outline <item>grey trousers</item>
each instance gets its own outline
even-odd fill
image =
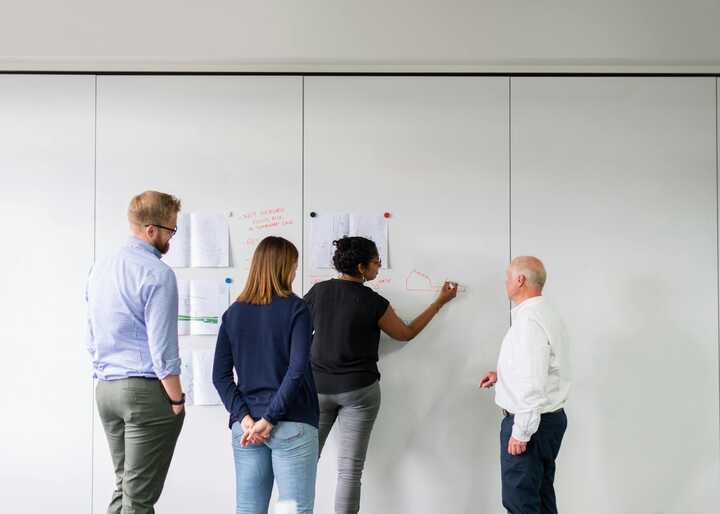
[[[108,510],[108,514],[154,514],[154,505],[160,497],[184,418],[184,411],[179,415],[175,415],[160,380],[140,378],[129,378],[120,380],[107,381],[99,380],[96,387],[96,399],[99,415],[104,427],[111,454],[116,478],[115,487]]]
[[[319,394],[320,415],[319,430],[320,448],[321,452],[332,427],[337,420],[339,435],[339,443],[337,468],[338,472],[335,496],[335,514],[357,514],[360,508],[361,478],[372,429],[380,408],[381,396],[379,382],[360,389],[339,394]]]

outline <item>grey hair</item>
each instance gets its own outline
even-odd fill
[[[547,277],[545,268],[541,260],[532,256],[519,256],[512,260],[511,266],[513,277],[517,277],[519,275],[523,275],[527,281],[536,287],[542,290],[545,284]]]

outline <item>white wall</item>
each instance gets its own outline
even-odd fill
[[[557,0],[543,2],[523,0],[435,0],[419,1],[285,0],[266,2],[242,0],[216,0],[205,2],[169,0],[116,2],[29,0],[4,6],[0,20],[0,69],[37,66],[45,69],[78,66],[94,70],[118,65],[127,68],[149,65],[188,65],[194,67],[229,65],[361,65],[366,64],[423,65],[546,65],[651,64],[676,65],[707,64],[720,69],[720,33],[717,29],[720,4],[713,0],[637,0],[633,1]]]
[[[305,212],[316,211],[320,217],[336,210],[390,215],[390,269],[382,269],[376,286],[403,319],[412,320],[434,300],[436,291],[407,291],[406,278],[415,270],[429,276],[436,287],[446,279],[462,282],[463,290],[414,341],[406,345],[383,338],[380,363],[382,404],[368,452],[361,511],[374,514],[410,512],[418,514],[481,512],[499,512],[499,480],[496,437],[499,414],[488,395],[477,390],[478,378],[495,364],[499,344],[509,321],[502,277],[508,258],[508,78],[315,77],[305,79]],[[320,460],[317,514],[333,514],[336,465],[336,437],[330,437]],[[314,278],[335,274],[312,269],[306,257],[306,290]],[[306,241],[312,231],[306,223]]]
[[[97,129],[94,133],[95,79],[90,76],[4,76],[0,78],[0,206],[6,238],[0,257],[0,307],[6,313],[5,373],[1,374],[0,491],[4,508],[14,512],[90,512],[91,447],[94,451],[94,512],[102,512],[112,476],[102,431],[97,424],[93,440],[89,360],[83,349],[84,305],[81,296],[92,254],[92,204],[97,193],[97,250],[102,256],[124,240],[126,204],[132,194],[148,187],[166,188],[182,196],[188,209],[215,207],[244,210],[282,201],[298,222],[287,236],[302,241],[300,224],[310,210],[348,208],[392,211],[392,282],[381,286],[406,318],[431,299],[402,290],[403,271],[418,264],[467,283],[467,294],[443,312],[422,337],[406,348],[383,342],[384,403],[371,449],[364,500],[368,513],[437,511],[446,504],[449,512],[500,512],[497,452],[497,413],[488,394],[478,392],[472,378],[491,366],[509,316],[502,289],[502,268],[510,254],[535,253],[546,259],[550,274],[548,290],[571,327],[576,379],[569,408],[570,426],[557,473],[562,508],[589,514],[651,512],[670,514],[711,511],[717,503],[719,474],[718,307],[715,78],[407,78],[329,77],[304,79],[304,149],[302,77],[99,77],[97,83]],[[198,408],[189,414],[160,509],[231,509],[233,490],[229,442],[223,409]],[[321,464],[318,513],[328,513],[334,482],[331,448]],[[232,228],[234,257],[245,255],[239,227]],[[97,188],[93,182],[93,136],[97,133]],[[244,275],[241,259],[230,272],[238,286]],[[208,277],[212,270],[187,270],[191,276]],[[191,340],[190,345],[211,345],[208,340]]]
[[[89,76],[63,77],[0,76],[0,217],[3,233],[0,255],[0,311],[2,315],[2,370],[0,374],[0,501],[3,511],[18,514],[45,512],[81,513],[89,510],[91,439],[91,370],[85,346],[84,287],[92,256],[94,78]]]
[[[262,231],[249,233],[243,216],[247,213],[282,207],[291,223],[278,232],[302,249],[300,217],[301,206],[302,77],[99,77],[97,120],[97,257],[114,252],[127,238],[127,204],[132,196],[148,188],[171,192],[182,198],[186,212],[198,210],[221,210],[234,215],[228,219],[231,235],[231,267],[221,269],[177,269],[178,278],[223,281],[225,277],[233,278],[232,297],[237,296],[244,282],[254,244],[246,241],[266,236]],[[227,414],[223,406],[194,406],[189,409],[158,510],[178,512],[231,512],[234,501],[234,475]],[[93,513],[105,512],[113,487],[112,467],[102,426],[96,421],[95,435]],[[213,349],[216,338],[212,336],[182,336],[179,349]]]
[[[715,80],[686,78],[512,78],[512,254],[536,254],[545,259],[549,275],[546,294],[557,303],[570,330],[574,383],[568,410],[569,428],[557,471],[560,504],[566,512],[658,513],[673,514],[714,511],[720,498],[718,362],[715,112]]]

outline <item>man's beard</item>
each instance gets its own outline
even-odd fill
[[[159,243],[153,243],[153,246],[160,251],[163,255],[167,254],[170,248],[170,242],[169,240],[164,243],[164,244],[160,245]]]

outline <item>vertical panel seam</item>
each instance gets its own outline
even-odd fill
[[[715,183],[716,231],[716,305],[717,312],[716,313],[718,324],[717,323],[718,353],[718,390],[719,414],[718,425],[720,428],[720,212],[719,197],[720,193],[719,189],[720,185],[719,181],[720,169],[720,137],[718,119],[720,106],[718,104],[718,83],[719,79],[715,77],[715,132],[716,136],[715,147],[715,162],[716,166]],[[717,437],[720,443],[720,430]],[[720,450],[717,458],[720,458]]]
[[[93,96],[92,113],[93,117],[92,126],[92,166],[93,170],[92,177],[91,238],[91,265],[94,266],[96,258],[96,235],[97,231],[96,227],[97,213],[97,95],[97,75],[94,75],[93,86]],[[90,501],[89,510],[90,514],[93,512],[94,494],[94,431],[95,405],[94,378],[90,377],[91,387],[90,432],[91,436],[90,445]]]
[[[512,259],[512,77],[508,77],[508,266]],[[511,314],[512,306],[512,302],[508,299],[509,317],[510,325],[512,320]]]
[[[306,251],[305,244],[305,76],[302,76],[301,83],[301,192],[301,210],[300,217],[301,221],[300,225],[301,231],[301,265],[302,269],[301,278],[301,291],[304,297],[305,289],[305,276],[306,272],[305,263],[305,255]]]

